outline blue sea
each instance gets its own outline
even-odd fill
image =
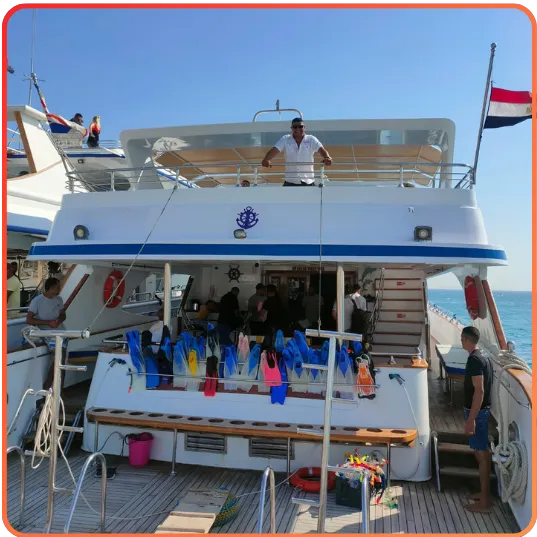
[[[532,292],[497,291],[493,294],[507,340],[515,341],[517,355],[532,365]],[[430,302],[456,315],[457,319],[463,324],[471,324],[466,309],[463,290],[442,290],[428,289]]]

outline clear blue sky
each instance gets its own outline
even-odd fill
[[[493,75],[496,86],[514,90],[531,90],[531,25],[526,15],[515,9],[232,9],[40,9],[37,13],[35,72],[46,81],[42,86],[50,110],[69,118],[76,112],[83,112],[86,122],[95,114],[102,116],[102,138],[115,140],[123,129],[179,125],[249,121],[257,109],[272,108],[279,97],[282,107],[300,108],[307,119],[366,118],[446,117],[456,121],[456,162],[473,163],[491,41],[498,44]],[[492,289],[531,290],[531,121],[516,126],[484,132],[477,181],[477,192],[491,243],[505,246],[511,266],[490,270]],[[9,78],[9,104],[27,103],[28,87],[21,77],[30,70],[31,9],[15,13],[8,25],[8,60],[17,73]],[[437,287],[457,287],[451,274],[432,283]],[[39,106],[34,93],[33,104]]]

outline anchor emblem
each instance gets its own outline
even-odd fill
[[[244,230],[249,229],[255,226],[259,221],[258,214],[254,211],[252,207],[248,206],[242,212],[238,213],[238,217],[236,220],[237,225]]]

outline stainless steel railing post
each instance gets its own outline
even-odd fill
[[[19,455],[21,468],[21,474],[20,497],[20,509],[19,522],[20,530],[24,525],[25,499],[25,458],[24,451],[20,447],[16,446],[12,446],[7,449],[7,455],[13,452],[15,452]]]
[[[269,465],[265,470],[262,477],[261,492],[260,498],[258,519],[257,528],[257,533],[263,533],[264,508],[266,493],[267,479],[270,479],[270,533],[276,533],[276,522],[275,518],[276,514],[275,499],[275,480],[274,473],[271,467]]]
[[[58,422],[60,407],[61,381],[61,374],[62,370],[71,370],[86,371],[85,366],[70,366],[62,364],[63,344],[64,338],[76,339],[77,338],[88,338],[91,334],[87,331],[44,330],[36,329],[30,331],[29,337],[55,337],[54,374],[52,386],[52,415],[51,419],[52,423],[50,434],[51,438],[50,445],[49,477],[48,484],[47,506],[44,532],[49,533],[51,529],[54,510],[54,493],[58,491],[55,486],[55,476],[57,460],[58,442],[58,434],[60,427]]]
[[[362,534],[370,534],[370,470],[365,469],[363,473],[363,477],[361,487],[362,520]]]
[[[104,533],[106,524],[106,498],[107,476],[106,458],[102,453],[98,452],[90,455],[86,461],[82,469],[74,494],[64,529],[64,533],[69,533],[69,529],[72,521],[78,498],[81,492],[82,484],[86,473],[90,465],[94,459],[99,458],[101,459],[102,474],[101,479],[102,479],[101,492],[101,533]]]

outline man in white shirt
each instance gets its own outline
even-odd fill
[[[296,118],[292,120],[291,128],[292,134],[284,135],[267,153],[262,162],[263,167],[271,167],[271,161],[279,152],[284,152],[286,164],[286,172],[284,186],[310,186],[314,185],[314,154],[318,151],[323,158],[324,165],[331,165],[332,159],[319,140],[314,136],[305,134],[305,125],[301,118]],[[312,164],[295,164],[298,163],[311,163]]]
[[[351,332],[352,320],[352,314],[354,310],[354,304],[356,304],[357,309],[360,310],[367,311],[367,303],[364,297],[360,293],[360,285],[356,283],[353,287],[353,292],[345,297],[344,302],[344,332]],[[337,301],[333,305],[332,315],[335,320],[337,320]]]
[[[162,337],[164,324],[163,319],[164,313],[164,309],[160,308],[157,313],[158,321],[152,325],[149,329],[152,335],[151,341],[153,342],[152,349],[156,355],[159,349]]]

